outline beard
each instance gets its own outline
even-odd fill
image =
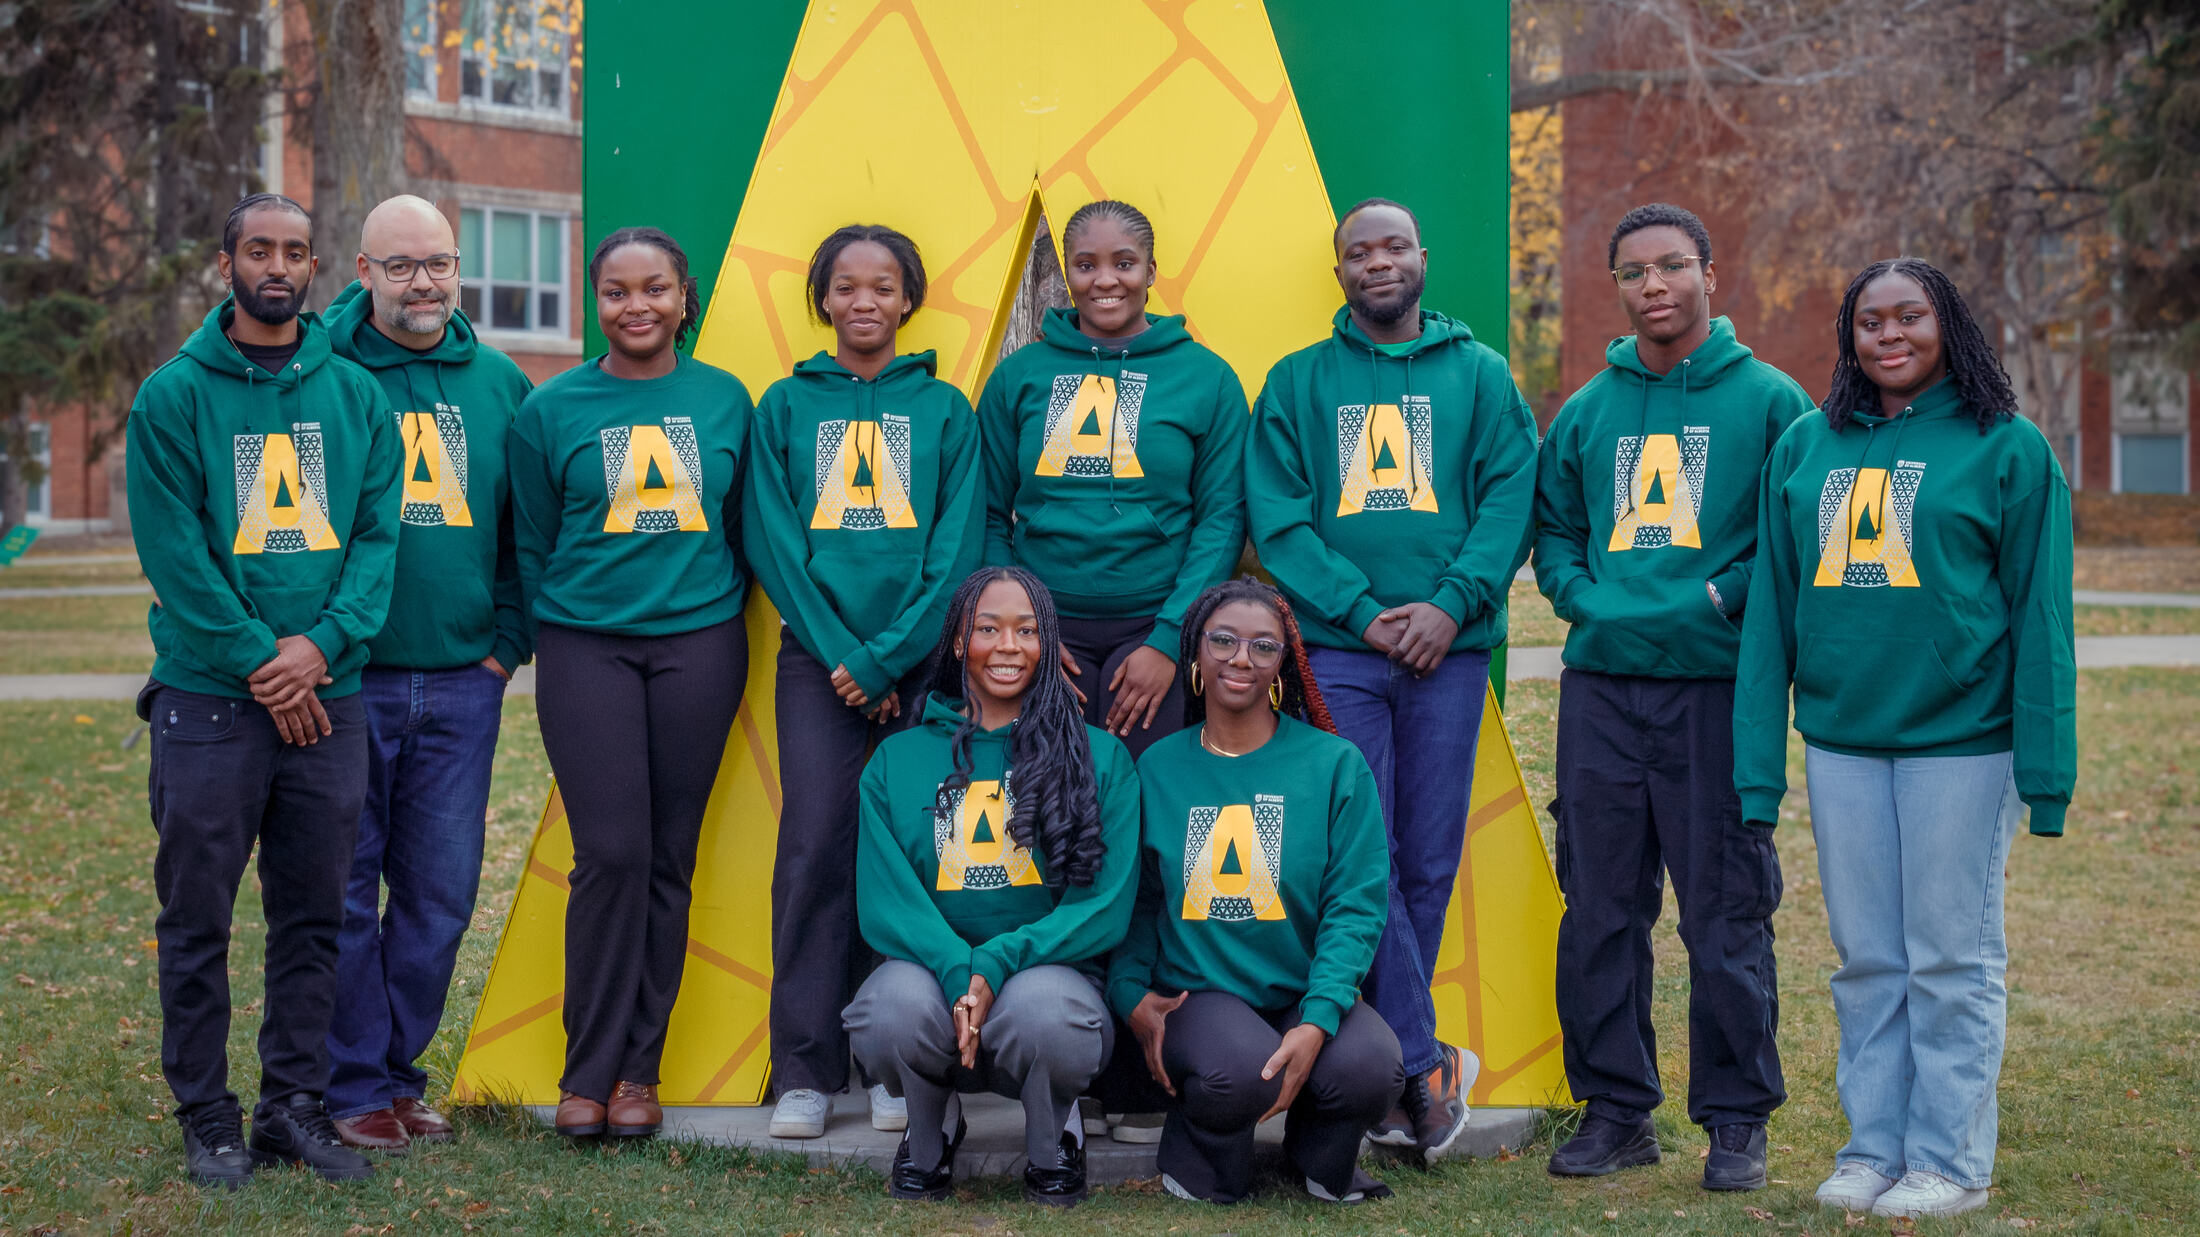
[[[1401,286],[1383,303],[1375,303],[1356,290],[1349,293],[1346,298],[1351,309],[1364,320],[1385,328],[1396,325],[1417,308],[1425,286],[1425,275],[1418,270],[1403,276]]]
[[[311,282],[310,273],[302,283],[294,284],[286,279],[263,280],[257,285],[250,285],[234,267],[230,282],[235,302],[242,313],[267,326],[280,326],[293,320],[301,311],[303,301]],[[264,289],[281,287],[289,290],[290,296],[279,300],[268,299],[262,295]]]
[[[413,298],[409,290],[388,298],[378,292],[373,293],[375,315],[382,324],[401,333],[416,335],[433,335],[443,330],[455,311],[456,301],[453,295],[437,289],[437,300],[430,301]]]

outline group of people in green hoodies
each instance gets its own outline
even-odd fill
[[[1662,1100],[1650,1019],[1651,936],[1670,874],[1689,960],[1690,1118],[1710,1131],[1704,1187],[1746,1191],[1766,1184],[1766,1121],[1784,1100],[1771,917],[1783,893],[1773,834],[1786,784],[1789,708],[1803,740],[1821,889],[1841,965],[1831,984],[1841,1031],[1836,1083],[1852,1132],[1816,1197],[1824,1205],[1888,1215],[1956,1214],[1985,1204],[1996,1142],[1995,1087],[2007,1027],[2002,899],[2005,858],[2025,805],[2034,835],[2058,836],[2075,777],[2069,491],[2045,438],[2018,411],[2006,374],[1949,278],[1913,257],[1871,264],[1850,283],[1837,320],[1838,361],[1822,412],[1790,378],[1758,360],[1708,308],[1718,283],[1709,233],[1694,213],[1662,202],[1630,210],[1613,230],[1607,262],[1634,334],[1612,341],[1605,370],[1569,398],[1542,442],[1537,483],[1535,577],[1568,630],[1556,742],[1555,857],[1566,905],[1558,940],[1558,1002],[1568,1083],[1585,1119],[1548,1162],[1556,1176],[1598,1176],[1659,1160],[1650,1113]]]
[[[1285,1155],[1311,1197],[1349,1203],[1388,1193],[1357,1165],[1363,1138],[1432,1162],[1458,1139],[1480,1063],[1437,1037],[1429,986],[1459,863],[1492,651],[1505,640],[1508,587],[1533,548],[1537,583],[1569,626],[1557,734],[1558,995],[1567,1079],[1586,1116],[1549,1171],[1589,1177],[1657,1161],[1649,938],[1670,873],[1690,956],[1691,1118],[1711,1131],[1707,1189],[1762,1187],[1768,1118],[1783,1100],[1772,932],[1791,693],[1834,943],[1842,1100],[1853,1130],[1820,1200],[1893,1214],[1953,1213],[1985,1201],[2005,1018],[2000,870],[2024,805],[2034,834],[2058,834],[2074,777],[2068,487],[1951,282],[1915,258],[1873,264],[1848,289],[1825,411],[1708,312],[1718,282],[1707,230],[1678,206],[1637,207],[1614,230],[1607,263],[1633,327],[1541,437],[1500,356],[1421,302],[1427,258],[1412,211],[1380,198],[1347,209],[1333,238],[1344,301],[1328,338],[1278,361],[1255,398],[1182,317],[1149,313],[1157,238],[1135,206],[1098,200],[1068,217],[1060,241],[1071,304],[994,368],[975,406],[897,338],[928,292],[917,245],[877,224],[836,229],[812,256],[805,299],[835,343],[763,392],[681,353],[700,306],[681,246],[657,228],[620,228],[595,246],[587,276],[609,352],[534,388],[456,309],[459,256],[440,211],[404,197],[370,215],[353,285],[324,318],[296,311],[316,264],[304,210],[261,194],[232,211],[219,264],[233,294],[140,393],[130,421],[130,489],[157,658],[139,709],[153,727],[164,1061],[195,1180],[240,1185],[256,1163],[298,1161],[335,1180],[372,1173],[358,1152],[453,1136],[414,1062],[434,1031],[478,878],[488,767],[505,680],[534,657],[541,729],[572,836],[559,1132],[575,1138],[654,1134],[666,1027],[679,989],[701,822],[748,672],[744,601],[752,573],[783,619],[774,704],[782,805],[772,885],[774,1136],[820,1137],[856,1063],[877,1128],[905,1130],[887,1188],[900,1199],[947,1198],[972,1090],[1022,1101],[1028,1199],[1067,1206],[1085,1197],[1085,1137],[1154,1143],[1171,1194],[1234,1203],[1252,1189],[1254,1126],[1288,1113]],[[228,908],[257,841],[270,934],[262,1084],[249,1143],[226,1078]],[[1273,585],[1234,572],[1249,540]]]

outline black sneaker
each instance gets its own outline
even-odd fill
[[[1467,1126],[1471,1115],[1464,1096],[1479,1071],[1479,1059],[1451,1045],[1440,1045],[1441,1056],[1437,1067],[1407,1080],[1401,1104],[1411,1123],[1413,1148],[1426,1164],[1432,1164],[1450,1149]]]
[[[1646,1114],[1633,1123],[1624,1123],[1590,1113],[1583,1120],[1576,1134],[1552,1155],[1548,1164],[1548,1173],[1560,1176],[1603,1176],[1626,1168],[1659,1163],[1660,1151],[1651,1120]]]
[[[328,1181],[362,1180],[373,1175],[373,1165],[362,1155],[343,1144],[319,1096],[299,1092],[276,1104],[263,1103],[255,1109],[249,1148],[253,1164],[267,1166],[285,1163],[303,1164]]]
[[[180,1111],[176,1116],[183,1133],[185,1166],[189,1179],[199,1185],[238,1189],[249,1183],[252,1171],[252,1160],[247,1150],[239,1108],[233,1102],[204,1104],[188,1115]]]
[[[1766,1163],[1766,1131],[1762,1124],[1745,1123],[1718,1126],[1710,1130],[1710,1145],[1703,1176],[1703,1188],[1716,1191],[1743,1191],[1761,1189],[1767,1184]]]
[[[1083,1146],[1065,1132],[1060,1139],[1061,1159],[1059,1167],[1043,1169],[1027,1163],[1023,1176],[1023,1194],[1026,1202],[1059,1207],[1073,1207],[1087,1197],[1086,1153]]]
[[[905,1133],[897,1148],[889,1177],[889,1194],[891,1198],[909,1201],[944,1202],[952,1196],[953,1167],[956,1153],[967,1132],[967,1121],[959,1115],[955,1132],[944,1148],[939,1166],[929,1171],[917,1170],[911,1161],[908,1138]]]

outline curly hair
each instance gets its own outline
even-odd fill
[[[1925,292],[1939,323],[1944,361],[1963,403],[1977,422],[1982,433],[2017,413],[2017,401],[2008,375],[1956,286],[1943,272],[1922,259],[1907,256],[1877,261],[1864,268],[1848,285],[1835,322],[1838,353],[1824,410],[1831,429],[1841,431],[1855,413],[1879,410],[1881,389],[1866,375],[1856,354],[1854,319],[1862,290],[1876,279],[1891,274],[1913,279]]]
[[[907,235],[884,225],[852,224],[841,227],[826,237],[813,254],[806,275],[808,308],[813,321],[823,324],[827,321],[825,305],[831,285],[834,262],[851,245],[867,242],[878,244],[890,253],[900,268],[906,308],[901,320],[904,325],[924,303],[928,287],[927,274],[918,247]]]
[[[1033,675],[1011,735],[1009,766],[1013,776],[1015,804],[1006,828],[1014,843],[1044,855],[1047,883],[1090,886],[1106,857],[1090,737],[1075,692],[1060,666],[1061,642],[1057,613],[1049,592],[1033,574],[1017,566],[980,568],[965,579],[951,600],[939,643],[931,654],[930,690],[967,701],[973,693],[959,646],[967,649],[982,592],[1001,579],[1016,583],[1029,597],[1039,636]],[[949,811],[952,793],[969,786],[972,771],[971,740],[978,727],[973,707],[951,738],[952,770],[936,791],[936,810]]]
[[[1619,242],[1631,233],[1651,227],[1668,226],[1682,231],[1699,249],[1698,256],[1705,265],[1713,261],[1712,245],[1708,231],[1699,217],[1687,209],[1668,203],[1649,203],[1634,207],[1625,213],[1615,227],[1608,244],[1608,267],[1617,265],[1616,253]]]
[[[1307,657],[1301,633],[1289,603],[1278,590],[1250,575],[1220,583],[1203,592],[1188,610],[1181,628],[1179,667],[1187,681],[1184,696],[1186,726],[1197,726],[1206,719],[1205,698],[1190,690],[1188,676],[1197,659],[1207,623],[1221,607],[1236,602],[1249,602],[1262,606],[1276,616],[1284,632],[1286,651],[1275,672],[1283,687],[1281,712],[1331,734],[1337,731]]]
[[[672,343],[675,350],[681,349],[699,325],[701,315],[698,282],[690,276],[688,257],[676,241],[667,233],[655,227],[620,227],[604,237],[594,249],[587,268],[591,293],[599,279],[603,263],[612,252],[628,244],[636,244],[654,248],[665,254],[674,267],[675,276],[683,290],[683,316]]]

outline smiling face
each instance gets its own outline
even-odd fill
[[[1395,326],[1417,311],[1425,284],[1426,250],[1421,247],[1413,219],[1398,207],[1379,205],[1362,208],[1345,221],[1339,236],[1338,261],[1334,271],[1348,303],[1357,317],[1381,327]]]
[[[312,252],[310,221],[294,209],[278,204],[251,209],[240,220],[239,240],[234,253],[220,253],[217,258],[218,272],[231,287],[239,310],[264,325],[280,326],[293,320],[300,311],[318,263]]]
[[[603,257],[595,288],[599,325],[611,348],[634,361],[652,360],[671,346],[683,315],[684,291],[670,256],[654,245],[624,244]]]
[[[873,241],[858,241],[847,245],[836,255],[820,313],[834,329],[838,352],[871,355],[892,348],[897,330],[911,313],[900,263],[885,246]]]
[[[1709,328],[1708,296],[1717,286],[1711,262],[1701,260],[1696,243],[1679,227],[1660,225],[1640,228],[1620,238],[1615,255],[1615,269],[1643,268],[1642,277],[1632,282],[1618,281],[1621,303],[1639,337],[1660,344],[1676,342]]]
[[[1857,359],[1865,375],[1880,388],[1884,406],[1895,413],[1947,374],[1939,320],[1922,285],[1909,276],[1890,272],[1870,281],[1859,294],[1851,327]]]
[[[1013,579],[1000,578],[985,586],[977,599],[969,632],[961,652],[968,690],[974,703],[988,703],[1013,715],[1030,689],[1041,649],[1035,609],[1024,588]]]
[[[1209,713],[1233,714],[1268,709],[1268,693],[1281,668],[1285,639],[1279,617],[1267,607],[1250,600],[1230,602],[1217,608],[1204,625],[1197,660]]]
[[[439,336],[458,305],[459,272],[455,269],[443,279],[434,278],[423,261],[404,280],[389,279],[385,266],[371,259],[409,258],[416,261],[457,252],[450,222],[429,203],[413,197],[384,203],[368,216],[362,233],[362,251],[357,260],[359,279],[371,291],[376,325],[388,334],[420,337]]]
[[[1065,239],[1067,249],[1065,279],[1078,315],[1080,330],[1094,338],[1120,338],[1136,334],[1145,328],[1145,310],[1157,272],[1152,256],[1119,220],[1104,215],[1089,220]]]

